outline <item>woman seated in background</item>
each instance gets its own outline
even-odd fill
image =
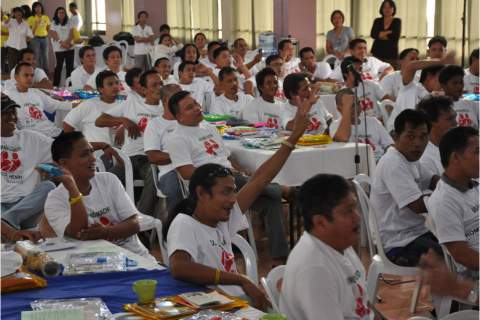
[[[205,58],[207,55],[207,44],[208,42],[206,37],[204,33],[198,32],[200,33],[195,34],[194,39],[194,43],[195,45],[198,49],[200,53],[200,58]]]
[[[327,35],[326,46],[326,50],[327,54],[331,54],[336,56],[340,60],[347,54],[349,54],[349,41],[355,38],[354,32],[351,27],[343,26],[345,19],[343,12],[339,10],[334,10],[331,15],[330,19],[335,29],[328,31]]]

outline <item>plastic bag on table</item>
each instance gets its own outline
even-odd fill
[[[85,319],[106,320],[111,318],[112,314],[102,299],[98,298],[81,298],[77,299],[46,299],[36,300],[30,303],[32,310],[60,309],[84,308],[85,315]]]
[[[47,286],[47,281],[41,277],[24,270],[20,269],[20,270],[14,273],[7,276],[1,278],[1,282],[0,287],[1,293],[13,292],[18,291],[33,289],[42,288]]]
[[[126,255],[122,253],[106,252],[90,252],[86,253],[74,253],[67,255],[66,264],[64,272],[65,275],[89,273],[92,272],[103,272],[126,271],[128,261]]]

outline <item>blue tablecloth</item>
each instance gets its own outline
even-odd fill
[[[1,319],[20,319],[20,312],[26,310],[31,310],[30,306],[30,302],[39,299],[49,299],[72,298],[95,297],[102,298],[112,313],[123,312],[123,305],[127,303],[131,303],[136,301],[136,296],[131,288],[134,281],[141,279],[155,279],[158,281],[157,290],[157,297],[178,294],[191,291],[204,290],[206,288],[197,286],[184,282],[173,279],[168,270],[157,271],[138,270],[134,271],[90,274],[86,275],[69,276],[47,277],[48,286],[42,289],[3,294],[1,296]]]

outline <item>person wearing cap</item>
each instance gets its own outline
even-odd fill
[[[40,175],[36,168],[40,163],[51,162],[50,148],[52,139],[40,133],[26,129],[22,130],[17,129],[17,108],[21,107],[7,96],[2,95],[1,104],[1,215],[2,222],[17,230],[35,227],[41,215],[48,193],[55,188],[54,183],[48,180],[40,181]]]

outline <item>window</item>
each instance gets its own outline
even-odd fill
[[[106,19],[105,0],[90,0],[91,2],[91,7],[90,5],[91,11],[91,30],[94,32],[98,32],[105,35],[107,23],[106,25]]]
[[[273,15],[274,9],[274,0],[233,0],[232,35],[231,33],[232,39],[243,38],[253,47],[255,47],[260,33],[274,30],[274,19]]]
[[[328,1],[324,0],[316,0],[316,31],[317,55],[322,57],[326,55],[325,46],[326,48],[326,38],[327,32],[333,28],[330,18],[331,13],[335,10],[340,10],[344,13],[345,17],[344,26],[351,26],[351,14],[350,16],[351,1],[349,0]],[[354,30],[355,34],[357,34],[355,28]]]
[[[136,20],[136,18],[134,6],[134,0],[122,0],[122,31],[131,32],[131,31],[135,24]]]

